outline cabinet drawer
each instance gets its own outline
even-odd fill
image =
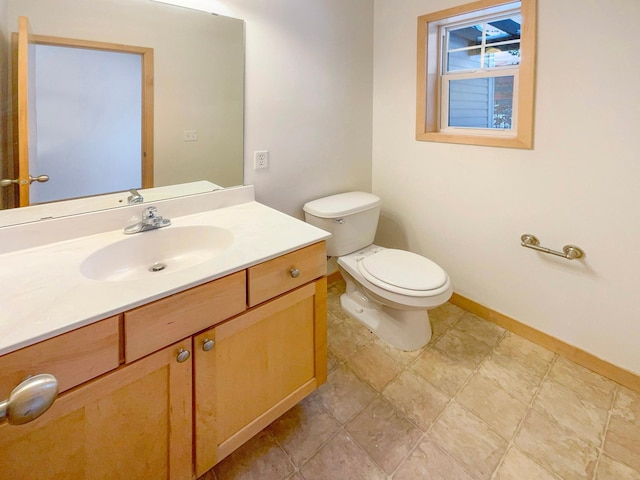
[[[124,313],[125,349],[125,361],[129,363],[239,313],[246,309],[246,279],[245,270],[171,296]]]
[[[326,247],[325,242],[320,242],[252,267],[248,268],[248,306],[252,307],[265,301],[322,276],[326,275]],[[292,274],[293,269],[299,271],[299,275],[295,278]]]
[[[119,366],[119,316],[114,316],[75,330],[7,354],[0,358],[0,399],[6,399],[13,388],[28,376],[45,373],[53,374],[59,382],[59,391],[62,392],[100,375]]]

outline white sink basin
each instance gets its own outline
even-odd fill
[[[82,274],[89,279],[107,281],[131,281],[152,279],[156,276],[191,268],[214,258],[232,245],[234,238],[231,232],[221,227],[200,225],[179,227],[172,226],[136,234],[97,250],[83,261],[80,267]]]

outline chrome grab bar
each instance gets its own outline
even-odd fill
[[[562,252],[553,250],[545,247],[541,247],[538,238],[532,234],[523,234],[521,237],[521,246],[524,247],[533,249],[542,252],[558,256],[570,260],[582,258],[586,255],[583,250],[575,245],[565,245]]]

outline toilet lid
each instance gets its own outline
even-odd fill
[[[427,291],[436,289],[443,286],[446,282],[448,277],[445,271],[433,261],[414,253],[402,250],[390,249],[385,249],[379,252],[364,258],[359,263],[361,273],[370,282],[384,288],[386,284],[403,289],[415,291]]]

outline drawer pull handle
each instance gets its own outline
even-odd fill
[[[205,339],[203,342],[202,349],[203,351],[207,352],[213,349],[214,345],[214,340],[209,339]]]
[[[177,353],[177,355],[176,359],[178,363],[182,363],[186,361],[190,358],[190,353],[189,351],[182,348],[180,348]]]
[[[298,278],[300,274],[300,270],[294,267],[292,267],[289,271],[290,274],[293,279]]]
[[[39,374],[27,378],[15,387],[10,394],[8,399],[0,402],[0,419],[7,418],[8,422],[13,425],[21,425],[30,422],[38,417],[51,407],[57,397],[59,389],[58,384],[58,380],[52,374]]]

